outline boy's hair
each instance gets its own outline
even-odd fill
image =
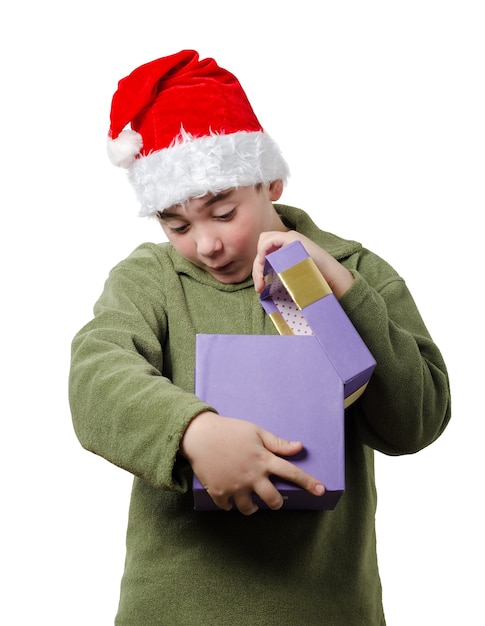
[[[176,54],[161,58],[141,66],[120,81],[112,100],[108,150],[111,159],[116,165],[127,168],[130,181],[134,187],[141,205],[140,215],[147,216],[190,199],[236,187],[264,184],[280,179],[285,183],[289,175],[289,168],[275,142],[262,128],[237,78],[210,58],[199,60],[199,54],[192,50],[184,50]]]
[[[160,224],[164,224],[164,219],[162,213],[164,212],[160,210],[153,213],[151,217],[155,217],[159,222]],[[263,187],[263,183],[257,183],[253,186],[257,193],[260,193]],[[185,208],[185,206],[190,200],[190,198],[176,205],[172,205],[173,207],[178,206],[176,207],[181,206],[182,208],[182,213]],[[223,191],[225,190],[220,190]],[[171,207],[166,207],[169,208]]]

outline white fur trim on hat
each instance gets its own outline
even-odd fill
[[[286,183],[289,173],[289,168],[277,145],[270,136],[263,132],[250,132],[244,131],[228,134],[213,134],[201,137],[194,137],[182,130],[180,138],[169,147],[136,159],[129,168],[128,177],[135,190],[141,206],[140,216],[150,216],[169,207],[182,203],[190,199],[236,187],[250,186],[260,183],[266,184],[279,179]]]

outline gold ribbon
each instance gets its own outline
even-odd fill
[[[291,329],[285,321],[281,314],[276,311],[268,315],[270,318],[277,330],[280,335],[292,335],[294,334]]]
[[[312,258],[309,257],[304,260],[292,266],[278,274],[281,281],[294,302],[301,309],[332,293],[332,291],[325,279],[318,269]]]
[[[346,409],[352,404],[362,395],[366,388],[368,383],[367,382],[354,392],[345,398],[344,403],[344,408]]]

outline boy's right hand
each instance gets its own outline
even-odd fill
[[[208,411],[200,414],[189,424],[181,442],[180,452],[191,464],[193,470],[218,507],[225,510],[231,510],[234,504],[241,513],[249,515],[257,511],[258,507],[253,500],[252,493],[256,493],[270,509],[279,509],[283,504],[283,498],[270,479],[270,476],[276,476],[289,481],[305,489],[314,495],[322,495],[325,490],[321,482],[308,474],[295,465],[278,455],[290,456],[299,452],[304,445],[300,442],[291,442],[280,438],[248,421],[225,417]]]

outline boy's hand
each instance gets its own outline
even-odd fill
[[[263,275],[265,258],[267,254],[271,253],[292,242],[298,240],[303,244],[306,250],[311,257],[326,280],[329,286],[337,299],[341,298],[351,285],[354,279],[351,273],[335,259],[325,250],[303,235],[295,231],[287,231],[285,232],[275,231],[261,233],[259,237],[257,252],[253,265],[253,277],[255,289],[259,294],[263,291],[265,284]]]
[[[279,509],[283,504],[283,498],[270,479],[271,475],[290,481],[316,495],[322,495],[325,489],[320,482],[290,462],[276,455],[294,455],[302,449],[302,442],[290,442],[280,438],[248,421],[232,418],[224,417],[212,412],[204,412],[195,417],[187,428],[181,443],[181,452],[191,464],[194,472],[216,504],[221,509],[230,510],[234,504],[239,511],[246,515],[254,513],[258,508],[251,497],[254,491],[270,509]]]

